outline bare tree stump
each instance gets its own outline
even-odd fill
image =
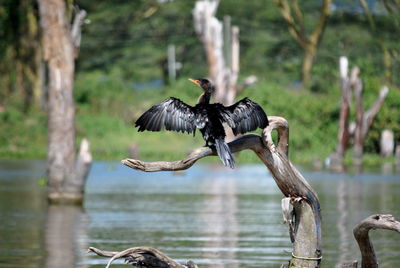
[[[293,217],[288,219],[291,239],[293,244],[292,258],[289,267],[320,267],[320,261],[322,257],[321,248],[321,217],[319,200],[315,192],[304,178],[291,163],[288,158],[289,127],[287,122],[283,117],[269,116],[270,125],[263,130],[262,136],[252,134],[243,136],[233,141],[228,144],[232,152],[238,152],[247,149],[253,150],[270,171],[274,179],[284,196],[288,198],[293,206],[293,213],[285,213]],[[147,172],[166,171],[174,171],[188,169],[198,160],[207,156],[216,155],[216,152],[208,147],[202,147],[195,150],[184,159],[172,162],[161,161],[155,162],[144,162],[140,160],[132,159],[125,159],[121,162],[131,168]],[[275,145],[272,138],[272,130],[278,131],[278,143]]]
[[[389,157],[393,155],[394,151],[395,144],[394,143],[394,135],[393,131],[386,129],[384,129],[381,134],[380,145],[380,154],[384,157]]]

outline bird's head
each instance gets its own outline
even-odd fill
[[[200,87],[206,92],[208,92],[213,93],[215,89],[213,85],[209,80],[204,78],[194,79],[189,78],[188,80],[192,82]]]

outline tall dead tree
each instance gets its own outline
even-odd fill
[[[75,64],[74,62],[79,47],[80,35],[80,27],[87,12],[81,10],[75,17],[74,23],[71,31],[71,26],[67,18],[66,9],[66,4],[64,0],[39,0],[40,22],[42,33],[42,38],[44,53],[44,59],[48,65],[48,144],[48,197],[50,201],[57,202],[81,202],[83,198],[83,190],[86,176],[90,167],[91,159],[88,142],[84,139],[82,142],[79,156],[76,158],[75,145],[75,111],[73,95],[74,69]]]
[[[343,160],[346,149],[347,151],[350,136],[349,129],[349,119],[351,99],[351,83],[350,78],[348,74],[348,59],[345,57],[340,57],[339,66],[340,73],[341,95],[341,103],[339,123],[339,127],[337,139],[337,145],[335,153],[332,154],[330,158],[331,160],[331,167],[335,170],[339,171],[343,171]]]
[[[375,117],[381,108],[388,93],[388,89],[386,86],[382,87],[378,97],[370,109],[365,112],[362,99],[363,93],[363,86],[362,81],[359,75],[360,71],[358,67],[353,67],[350,76],[348,70],[348,59],[345,57],[340,57],[340,64],[341,94],[342,92],[338,137],[336,151],[330,156],[331,164],[331,168],[337,171],[343,171],[344,167],[343,160],[345,153],[349,146],[350,137],[354,137],[353,161],[355,165],[360,166],[362,161],[363,145],[366,137]],[[356,122],[349,122],[351,102],[352,102],[352,90],[354,91]]]
[[[239,72],[239,28],[235,26],[230,27],[230,23],[225,23],[225,30],[222,22],[217,19],[215,15],[219,4],[219,0],[203,0],[197,1],[193,10],[194,26],[197,34],[204,47],[207,59],[210,76],[216,87],[215,100],[226,105],[232,104],[237,94],[247,86],[257,81],[254,76],[248,77],[242,85],[237,85]],[[227,49],[228,53],[224,53],[224,41],[229,49]],[[231,37],[224,40],[224,31]],[[226,57],[223,55],[230,54]]]
[[[328,19],[330,11],[330,7],[332,0],[323,0],[320,11],[320,15],[314,30],[309,34],[306,32],[303,13],[300,8],[297,0],[274,0],[277,5],[282,16],[288,25],[289,33],[302,49],[304,54],[302,66],[302,80],[305,85],[309,82],[310,74],[316,55],[318,46],[322,38]]]
[[[283,117],[269,116],[270,125],[263,130],[262,136],[252,134],[243,136],[233,141],[228,144],[232,152],[237,152],[248,149],[252,150],[266,166],[268,168],[279,188],[285,197],[282,202],[282,206],[284,213],[284,218],[289,227],[290,238],[293,244],[293,250],[289,267],[296,268],[311,268],[320,267],[320,262],[322,258],[321,247],[321,216],[319,200],[315,192],[304,178],[288,159],[289,141],[289,127],[287,122]],[[146,162],[134,159],[128,159],[122,160],[122,163],[134,169],[148,172],[165,171],[174,171],[188,169],[198,160],[208,156],[217,155],[215,151],[208,147],[202,147],[195,150],[184,159],[173,162]],[[115,259],[120,258],[125,258],[129,261],[141,261],[150,258],[149,262],[154,262],[155,258],[165,260],[165,255],[160,256],[159,251],[145,247],[138,247],[125,250],[121,252],[103,252],[94,248],[90,249],[100,255],[112,257],[109,264]],[[275,129],[278,134],[278,141],[276,145],[273,141],[272,133]],[[164,266],[156,266],[159,267],[185,267],[175,263]],[[156,267],[150,265],[146,267]]]
[[[356,117],[354,137],[354,151],[353,149],[354,156],[353,161],[355,165],[360,166],[362,162],[363,149],[363,145],[366,137],[374,119],[377,114],[381,108],[389,90],[386,86],[382,87],[378,96],[371,108],[365,111],[363,105],[363,87],[361,79],[359,76],[359,70],[357,67],[354,76],[354,87],[356,107]]]

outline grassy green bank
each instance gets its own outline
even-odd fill
[[[77,115],[76,120],[77,142],[86,136],[91,143],[91,149],[96,160],[119,160],[128,156],[128,147],[134,144],[138,146],[141,160],[172,160],[181,158],[193,148],[204,145],[199,131],[195,137],[185,134],[170,132],[154,133],[150,132],[138,133],[133,126],[135,119],[146,109],[169,96],[175,96],[193,105],[201,91],[185,79],[180,80],[172,87],[134,89],[131,85],[114,75],[107,75],[95,72],[77,76],[75,94]],[[293,161],[299,163],[309,163],[314,159],[324,159],[335,149],[338,124],[340,99],[339,88],[334,85],[328,85],[320,91],[315,92],[292,86],[286,86],[262,80],[252,87],[245,90],[237,99],[247,96],[260,104],[269,115],[278,115],[286,118],[290,125],[290,156]],[[1,130],[0,135],[0,158],[5,159],[25,158],[32,159],[44,159],[46,155],[46,112],[33,109],[24,114],[20,109],[17,98],[0,113]],[[365,159],[369,164],[381,160],[376,154],[379,152],[379,138],[381,129],[389,128],[395,131],[398,141],[400,131],[398,101],[400,97],[399,89],[391,88],[389,95],[368,136],[365,148],[367,155]],[[370,107],[379,90],[379,81],[365,81],[365,106]],[[252,152],[242,152],[238,156],[238,163],[258,161]],[[208,159],[202,161],[219,161],[216,159]]]

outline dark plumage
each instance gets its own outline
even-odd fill
[[[194,107],[186,104],[177,98],[171,97],[160,103],[153,106],[147,111],[136,121],[135,126],[139,127],[138,131],[160,131],[164,128],[170,131],[186,132],[195,134],[196,127],[200,130],[202,134],[207,146],[210,144],[215,146],[215,148],[224,165],[234,168],[235,162],[229,147],[224,140],[226,136],[223,124],[224,123],[231,127],[235,135],[241,134],[268,126],[268,121],[267,116],[261,107],[256,103],[247,98],[241,100],[230,106],[225,106],[219,103],[210,104],[211,95],[215,90],[213,85],[206,79],[188,79],[198,85],[205,91],[199,98],[198,102]]]

